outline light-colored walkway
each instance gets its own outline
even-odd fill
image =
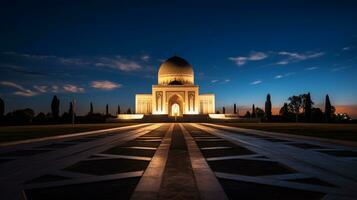
[[[327,193],[326,198],[343,199],[353,199],[357,198],[356,187],[357,189],[357,161],[325,153],[315,148],[321,148],[325,151],[330,150],[335,150],[352,152],[357,152],[356,148],[346,146],[336,145],[314,141],[284,137],[280,135],[264,135],[261,131],[247,130],[231,127],[203,124],[190,124],[203,131],[219,137],[244,147],[258,154],[283,164],[299,172],[319,179],[337,186],[332,188],[307,184],[300,184],[288,182],[282,180],[278,180],[272,176],[262,177],[250,177],[237,174],[221,173],[216,173],[217,177],[223,178],[271,185],[275,185],[314,191]],[[240,159],[239,156],[233,157],[212,158],[206,159],[211,161],[215,160]]]

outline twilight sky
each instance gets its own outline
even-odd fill
[[[199,85],[202,93],[216,93],[216,107],[227,106],[237,103],[242,110],[254,104],[263,107],[266,94],[271,93],[273,106],[280,108],[290,95],[310,92],[315,105],[322,106],[324,102],[324,97],[327,93],[339,112],[348,112],[356,118],[357,112],[357,1],[331,1],[199,1],[132,1],[47,1],[27,1],[5,0],[0,3],[0,96],[6,103],[6,112],[16,109],[31,107],[37,112],[49,112],[52,96],[56,94],[60,98],[62,112],[67,110],[69,101],[75,97],[78,103],[78,112],[83,114],[89,111],[89,102],[93,102],[95,112],[103,112],[107,102],[113,114],[118,103],[125,109],[130,106],[133,110],[136,93],[151,93],[151,85],[157,84],[157,72],[160,62],[176,54],[184,58],[193,65],[195,73],[195,83]]]

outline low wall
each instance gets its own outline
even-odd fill
[[[198,122],[196,123],[203,122],[215,122],[219,123],[226,122],[243,122],[247,123],[252,122],[252,123],[261,121],[260,119],[256,118],[253,119],[241,118],[240,119],[238,115],[230,114],[209,114],[202,115],[204,114],[194,115],[184,115],[181,117],[173,117],[166,115],[168,114],[160,115],[153,115],[133,114],[120,114],[117,118],[113,118],[106,120],[109,122],[146,122],[151,123],[174,122]]]

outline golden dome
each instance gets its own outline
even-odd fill
[[[182,58],[177,56],[173,56],[165,61],[165,62],[161,64],[158,73],[158,84],[163,85],[193,85],[194,83],[194,72],[192,67],[186,60]]]

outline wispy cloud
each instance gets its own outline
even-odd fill
[[[1,85],[12,88],[18,90],[13,93],[15,95],[29,97],[37,95],[38,93],[29,89],[24,88],[22,85],[17,84],[13,82],[7,81],[4,81],[0,82]]]
[[[39,86],[37,85],[32,86],[39,92],[44,93],[46,93],[48,88],[48,86],[44,85]]]
[[[67,84],[63,86],[64,91],[72,93],[82,93],[86,90],[84,88],[71,84]]]
[[[39,55],[31,54],[21,53],[10,51],[5,51],[7,52],[2,52],[2,54],[8,55],[17,56],[33,59],[44,60],[42,59],[57,58],[59,57],[52,55]]]
[[[114,58],[102,57],[100,60],[100,62],[95,63],[95,66],[102,67],[108,67],[114,69],[116,69],[127,72],[134,71],[138,71],[136,70],[142,69],[141,65],[136,61],[123,58],[121,56],[117,56]]]
[[[342,49],[343,51],[347,51],[351,49],[351,47],[349,46],[344,47]]]
[[[211,83],[215,83],[219,81],[217,80],[211,80]]]
[[[280,75],[277,75],[273,78],[277,79],[280,79],[284,77],[284,75],[278,74]]]
[[[13,56],[21,57],[29,59],[33,59],[46,61],[50,61],[58,63],[65,65],[75,65],[80,66],[87,65],[101,67],[108,67],[113,69],[117,69],[121,71],[129,72],[132,71],[136,71],[142,69],[140,62],[146,62],[150,59],[150,55],[144,55],[140,57],[136,57],[136,59],[128,59],[121,56],[111,56],[93,57],[89,58],[77,57],[63,57],[51,55],[36,55],[28,54],[13,52],[2,52],[2,54]]]
[[[343,66],[341,67],[336,67],[332,69],[331,68],[331,72],[335,72],[345,70],[351,67],[347,66]]]
[[[51,91],[55,93],[59,92],[59,86],[55,85],[54,84],[51,88]]]
[[[305,70],[310,71],[319,69],[319,67],[307,67],[309,68],[305,68]]]
[[[109,81],[92,81],[91,86],[92,87],[97,89],[108,90],[112,90],[118,88],[119,88],[123,85]]]
[[[322,52],[308,52],[302,53],[283,51],[281,51],[277,53],[277,54],[284,57],[283,60],[277,62],[276,64],[281,65],[286,65],[293,62],[297,62],[314,58],[317,58],[322,56],[326,53]]]
[[[0,70],[3,71],[14,73],[15,73],[28,76],[34,76],[39,77],[46,76],[47,74],[39,72],[34,72],[36,71],[29,70],[22,66],[14,65],[4,64],[0,64]]]
[[[253,52],[248,56],[243,56],[233,57],[229,57],[228,59],[235,62],[238,66],[241,66],[245,64],[250,61],[257,61],[262,60],[267,58],[269,56],[265,53],[261,52]]]
[[[142,60],[147,62],[150,58],[150,56],[148,55],[143,55],[141,58]]]
[[[288,73],[283,74],[279,74],[275,76],[274,75],[274,79],[279,79],[284,78],[290,76],[294,74],[294,72],[290,72]]]
[[[252,85],[257,85],[262,83],[262,81],[261,80],[257,80],[250,83]]]

